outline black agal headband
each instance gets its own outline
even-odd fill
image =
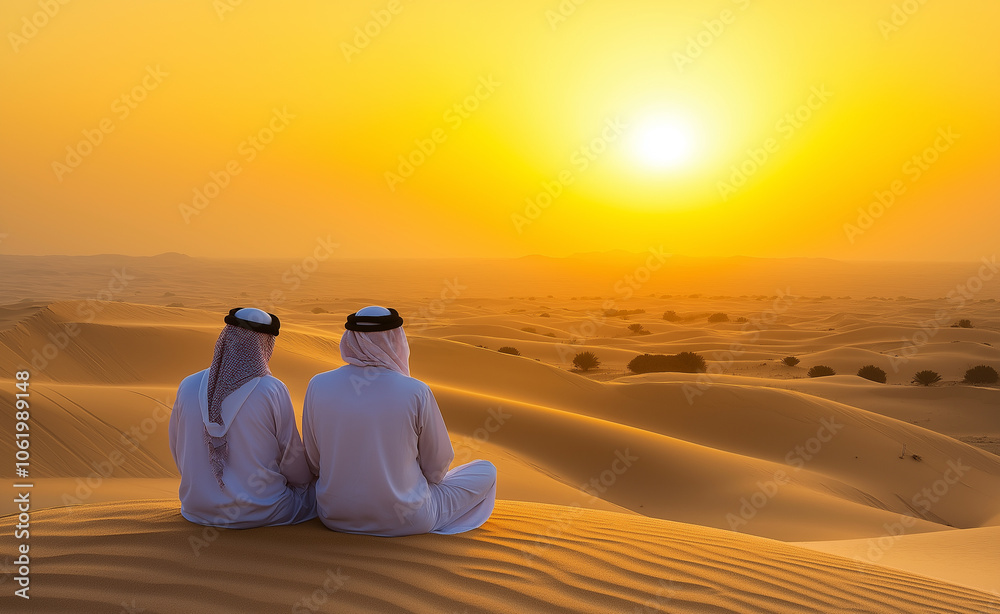
[[[250,321],[239,318],[235,315],[242,307],[231,309],[229,313],[224,319],[225,323],[235,326],[258,332],[269,334],[275,336],[279,335],[280,321],[276,315],[268,313],[271,318],[271,322],[267,324]]]
[[[389,308],[389,314],[381,316],[360,316],[355,313],[347,316],[347,320],[345,324],[345,329],[360,332],[374,332],[390,330],[402,326],[403,320],[395,309]]]

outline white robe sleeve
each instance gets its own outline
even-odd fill
[[[315,430],[312,425],[311,416],[313,411],[312,404],[312,399],[313,385],[311,381],[305,396],[303,411],[302,437],[306,454],[306,459],[308,467],[312,474],[319,476],[320,460],[319,447],[316,440]]]
[[[437,484],[444,478],[454,458],[454,453],[446,426],[433,393],[428,388],[421,401],[418,413],[418,461],[422,472],[428,482]]]
[[[181,399],[180,390],[178,390],[172,408],[168,426],[168,434],[169,446],[176,465],[179,471],[181,466],[177,451],[178,425],[179,420]]]
[[[282,387],[275,416],[276,436],[280,452],[279,470],[292,486],[304,486],[310,484],[315,477],[307,464],[305,450],[296,425],[294,412],[287,388]]]

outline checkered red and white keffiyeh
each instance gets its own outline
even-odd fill
[[[275,343],[275,336],[232,325],[226,325],[216,342],[213,359],[208,375],[207,391],[208,401],[208,417],[210,422],[223,425],[222,404],[226,397],[252,379],[271,374],[268,365]],[[224,488],[223,471],[228,458],[228,443],[225,435],[221,437],[212,437],[205,426],[204,436],[209,449],[209,456],[212,470],[219,484],[220,488]]]

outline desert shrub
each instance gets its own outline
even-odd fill
[[[973,328],[971,320],[967,319],[961,319],[952,327],[965,328]]]
[[[315,314],[328,313],[328,311],[321,307],[315,307],[310,311]]]
[[[942,380],[942,378],[937,372],[930,370],[924,370],[916,373],[911,381],[914,383],[925,386],[929,386]]]
[[[886,383],[887,379],[887,375],[885,371],[875,365],[867,365],[860,368],[857,373],[857,376],[879,383]]]
[[[547,317],[545,318],[551,317],[549,313],[545,312],[542,313],[538,316],[541,317]]]
[[[674,310],[667,310],[663,315],[664,320],[673,322],[678,321],[681,319]]]
[[[532,334],[537,334],[537,330],[535,328],[531,327],[525,327],[521,329],[523,332],[534,333]]]
[[[632,315],[645,313],[645,309],[635,309],[631,310],[625,309],[605,309],[603,313],[605,317],[626,317]]]
[[[980,365],[966,371],[964,379],[965,383],[978,384],[993,384],[1000,380],[1000,376],[996,370],[992,367],[987,365]]]
[[[521,356],[520,352],[516,348],[509,346],[503,346],[498,349],[498,352],[512,355],[517,356]]]
[[[693,373],[706,371],[707,366],[705,360],[701,355],[691,352],[682,352],[675,355],[661,355],[643,354],[635,357],[628,364],[627,368],[634,373],[667,372],[676,372]]]
[[[162,297],[171,297],[176,296],[175,293],[168,291],[167,291],[163,293]]]
[[[650,334],[650,331],[646,330],[643,326],[643,324],[635,323],[628,326],[628,330],[634,335],[641,335]]]
[[[548,332],[544,333],[545,336],[554,338],[557,336],[552,332]]]
[[[739,323],[747,323],[749,322],[748,318],[741,316],[734,320],[734,322]]]
[[[800,361],[797,357],[791,356],[786,356],[782,361],[786,366],[793,367],[797,365]]]
[[[712,323],[723,322],[728,322],[729,318],[727,314],[720,312],[712,314],[708,317],[708,322]]]
[[[600,365],[600,361],[594,353],[588,351],[579,353],[574,357],[573,362],[574,366],[583,371],[587,371],[591,369],[596,368]]]
[[[171,307],[182,308],[184,307],[183,303],[177,302],[172,302],[174,303],[167,304],[166,307]]]
[[[808,377],[820,377],[827,376],[836,375],[835,370],[828,366],[822,365],[818,365],[811,367],[807,373]]]

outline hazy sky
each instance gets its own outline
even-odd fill
[[[312,251],[320,239],[337,243],[336,256],[512,256],[658,247],[686,255],[816,256],[851,259],[977,260],[996,252],[1000,232],[1000,48],[996,35],[1000,3],[988,1],[846,0],[716,0],[707,2],[572,0],[483,2],[375,1],[285,3],[229,0],[2,1],[0,17],[7,44],[0,52],[0,212],[0,254],[159,254],[299,257]]]

